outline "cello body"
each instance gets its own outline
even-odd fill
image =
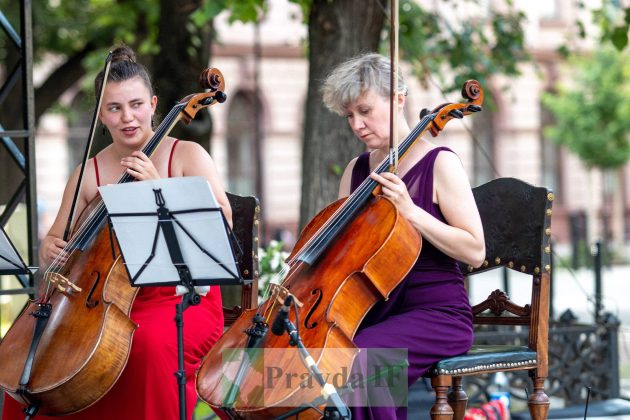
[[[386,298],[411,269],[420,252],[421,237],[408,221],[400,216],[392,202],[382,197],[374,197],[366,204],[364,209],[344,228],[322,257],[311,267],[299,262],[290,269],[283,286],[303,304],[298,311],[299,323],[298,328],[303,342],[325,377],[331,378],[336,374],[335,387],[346,382],[357,350],[352,340],[362,319],[375,303]],[[320,395],[321,388],[309,374],[296,350],[290,348],[288,336],[278,336],[268,333],[263,337],[258,350],[246,355],[247,335],[241,332],[250,326],[257,310],[247,310],[220,339],[202,362],[197,375],[198,395],[223,417],[252,418],[269,418],[283,414],[291,409],[316,400]],[[299,253],[342,204],[345,199],[341,199],[324,209],[305,227],[291,255]],[[239,384],[238,397],[227,408],[225,398],[236,375],[243,358],[249,359],[244,383]],[[276,303],[273,298],[260,305],[258,312],[269,312]],[[310,409],[299,416],[318,418],[322,415],[317,410]]]
[[[204,359],[197,373],[197,390],[200,398],[210,405],[220,417],[230,419],[287,417],[299,414],[301,418],[322,418],[322,408],[337,397],[334,387],[341,387],[348,384],[354,358],[358,351],[352,340],[367,312],[380,300],[387,299],[394,288],[401,283],[420,255],[422,240],[417,230],[399,214],[393,203],[379,195],[380,187],[369,176],[349,197],[337,201],[320,212],[304,229],[288,261],[289,269],[281,284],[271,287],[271,296],[256,310],[246,311],[223,335]],[[469,80],[463,85],[462,94],[468,102],[442,104],[430,112],[422,110],[420,121],[398,148],[398,156],[402,157],[422,134],[428,131],[436,137],[449,120],[480,111],[484,93],[477,81]],[[283,328],[277,329],[275,320],[269,334],[269,322],[272,317],[279,319],[281,314],[287,319],[296,319],[291,343]],[[311,358],[291,348],[297,334]],[[322,374],[324,384],[313,379],[305,364],[316,367]],[[392,169],[386,158],[374,171],[379,174]],[[280,312],[275,310],[282,298],[286,298]],[[291,309],[292,299],[296,304]]]
[[[22,389],[20,381],[30,349],[37,318],[32,315],[41,309],[37,302],[29,302],[0,343],[0,385],[15,399],[27,405],[37,405],[39,413],[56,415],[74,413],[95,403],[111,388],[121,374],[129,355],[133,333],[137,326],[128,316],[137,290],[130,285],[117,245],[113,245],[105,222],[85,251],[74,249],[58,274],[66,278],[82,291],[69,288],[64,292],[56,291],[49,301],[52,307],[46,327],[43,331],[32,362],[31,380]],[[103,203],[98,196],[93,204]],[[112,251],[119,255],[114,259]]]

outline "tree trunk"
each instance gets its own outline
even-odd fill
[[[362,146],[352,133],[346,120],[327,110],[323,104],[320,89],[322,81],[336,65],[354,56],[364,52],[377,51],[384,22],[384,6],[377,2],[361,0],[313,0],[309,18],[309,75],[302,154],[302,192],[300,214],[300,226],[302,227],[320,210],[327,204],[336,199],[340,177],[345,165],[362,150]]]
[[[204,92],[198,82],[202,70],[208,67],[211,36],[211,23],[201,28],[196,28],[196,32],[191,31],[189,17],[198,7],[198,0],[160,0],[161,9],[158,38],[157,42],[160,47],[160,51],[153,60],[153,70],[154,82],[159,99],[156,125],[182,98],[190,94]],[[190,124],[186,125],[181,123],[176,126],[171,134],[175,137],[198,142],[208,150],[212,128],[212,122],[208,110],[202,110]],[[201,45],[195,48],[192,37],[199,37]]]

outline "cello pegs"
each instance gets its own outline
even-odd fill
[[[226,101],[227,97],[227,96],[223,91],[220,91],[216,92],[215,99],[218,101],[216,102],[222,103]]]
[[[462,111],[455,109],[454,109],[449,112],[449,113],[452,117],[457,119],[461,119],[464,117],[464,113]]]

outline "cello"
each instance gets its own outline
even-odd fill
[[[43,275],[43,292],[37,300],[28,302],[0,343],[0,387],[18,401],[26,405],[27,418],[36,414],[61,415],[75,413],[92,405],[110,390],[121,374],[127,362],[136,325],[129,316],[138,289],[131,286],[119,249],[107,221],[107,214],[102,200],[98,194],[82,212],[63,252],[67,258],[53,262]],[[171,109],[142,150],[147,156],[151,156],[179,120],[188,124],[200,110],[226,100],[224,76],[216,69],[204,69],[200,77],[200,85],[209,91],[187,96]],[[135,179],[126,172],[117,183],[130,182]]]
[[[315,365],[324,378],[335,378],[335,386],[347,384],[352,363],[358,351],[352,340],[362,320],[375,303],[388,297],[393,289],[403,280],[418,258],[422,243],[421,237],[415,228],[399,214],[392,202],[378,194],[380,185],[369,176],[352,194],[331,204],[314,217],[303,230],[287,262],[282,283],[270,285],[267,299],[258,308],[245,311],[218,341],[202,362],[197,374],[196,385],[199,396],[223,419],[287,417],[298,413],[305,418],[318,418],[322,416],[320,393],[327,399],[332,395],[329,384],[313,384],[310,366]],[[420,121],[398,148],[401,159],[418,138],[427,131],[436,137],[448,121],[482,110],[483,93],[478,82],[470,80],[463,86],[462,93],[467,102],[443,104],[431,111],[422,111]],[[295,302],[293,306],[297,333],[311,354],[303,361],[300,355],[290,350],[290,344],[286,335],[279,335],[268,324],[272,316],[288,317],[291,301]],[[374,172],[381,173],[391,169],[386,158]]]

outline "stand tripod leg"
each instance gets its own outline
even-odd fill
[[[24,420],[29,420],[34,417],[38,411],[39,407],[38,406],[34,404],[30,404],[28,407],[23,410],[25,414],[25,416]]]
[[[177,328],[178,352],[178,370],[174,373],[177,379],[179,394],[179,406],[180,420],[186,420],[186,376],[184,362],[184,350],[183,327],[183,309],[184,311],[183,303],[178,303],[176,306],[176,316],[175,321]]]

